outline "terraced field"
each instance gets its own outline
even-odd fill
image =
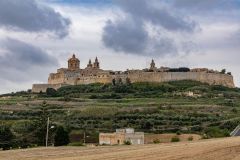
[[[147,160],[145,159],[154,160],[240,160],[240,138],[227,138],[219,139],[205,140],[193,142],[184,142],[164,144],[149,145],[135,146],[117,146],[95,147],[68,147],[52,148],[54,147],[46,148],[41,148],[21,150],[5,151],[0,151],[0,160],[65,160],[104,160],[102,159],[111,160]]]
[[[104,132],[104,133],[113,132],[119,128],[126,128],[130,127],[147,134],[173,134],[177,135],[188,134],[197,134],[204,138],[214,138],[227,137],[235,127],[240,124],[240,88],[228,88],[220,86],[211,86],[197,82],[189,81],[178,81],[166,83],[145,83],[141,84],[135,83],[127,85],[97,84],[64,87],[56,91],[51,90],[46,93],[34,94],[27,92],[14,93],[6,95],[0,95],[0,125],[9,127],[14,135],[14,142],[18,142],[12,147],[17,148],[19,147],[40,146],[44,143],[36,143],[36,135],[39,123],[35,123],[41,121],[42,117],[49,118],[52,126],[63,126],[69,133],[71,143],[83,143],[84,134],[86,134],[86,143],[98,143],[99,133]],[[54,141],[55,128],[48,132],[51,134],[49,142],[51,145]],[[40,122],[40,127],[44,130],[46,122]],[[148,143],[153,143],[154,138]],[[41,135],[46,135],[42,131]],[[160,140],[162,143],[166,140]]]

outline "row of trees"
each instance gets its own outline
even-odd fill
[[[191,91],[195,93],[202,94],[203,96],[208,95],[206,96],[216,95],[220,92],[229,93],[237,95],[240,93],[240,89],[236,88],[230,88],[222,86],[217,85],[213,86],[203,83],[195,81],[184,80],[182,81],[176,81],[160,83],[131,83],[130,79],[126,79],[126,83],[122,83],[122,79],[113,79],[112,84],[99,84],[101,83],[84,85],[70,86],[66,86],[56,90],[52,88],[47,88],[46,93],[42,93],[38,96],[43,97],[66,97],[65,101],[69,101],[73,99],[70,98],[77,98],[81,97],[81,94],[86,93],[92,93],[91,99],[120,99],[125,97],[129,98],[129,96],[137,98],[146,97],[152,98],[157,97],[175,96],[177,92],[186,92]]]

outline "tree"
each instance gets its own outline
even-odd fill
[[[114,79],[116,78],[112,79],[112,83],[115,87],[116,83],[116,79]]]
[[[219,73],[225,74],[226,73],[226,69],[221,69],[223,70]]]
[[[118,79],[118,84],[122,84],[123,83],[121,78]]]
[[[126,84],[129,85],[131,84],[131,81],[129,77],[127,77],[126,80]]]
[[[150,121],[144,121],[141,127],[143,129],[147,129],[148,130],[152,128],[153,127],[153,123]]]
[[[43,101],[42,106],[41,104],[39,115],[35,121],[35,129],[36,127],[35,133],[36,143],[41,146],[44,146],[45,144],[47,124],[48,114],[47,105],[46,101]]]
[[[4,150],[11,149],[9,148],[13,147],[14,143],[13,141],[15,137],[9,127],[5,126],[1,125],[3,126],[0,126],[0,148],[2,148]]]
[[[55,89],[51,88],[47,88],[46,92],[47,96],[54,97],[58,96],[57,95],[57,91]]]
[[[54,139],[54,143],[55,141],[54,145],[57,146],[63,146],[68,144],[70,140],[69,141],[69,136],[67,130],[66,132],[62,126],[59,126],[56,131],[56,133]]]

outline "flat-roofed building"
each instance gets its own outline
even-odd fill
[[[115,145],[119,144],[120,145],[127,141],[134,145],[144,144],[144,132],[135,132],[133,128],[127,128],[125,129],[116,129],[116,132],[112,133],[100,133],[99,136],[99,144],[102,145],[106,144],[107,145]]]

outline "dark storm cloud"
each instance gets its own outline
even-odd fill
[[[127,13],[128,13],[135,18],[142,19],[142,20],[150,22],[156,25],[159,25],[169,30],[173,30],[173,31],[177,30],[190,32],[194,30],[196,25],[193,21],[187,20],[180,16],[179,16],[172,11],[167,10],[167,9],[160,6],[154,6],[154,2],[155,0],[117,0],[117,4]]]
[[[58,62],[55,58],[51,56],[41,49],[32,45],[26,43],[18,40],[7,38],[9,39],[1,40],[0,42],[0,46],[1,50],[0,55],[0,73],[1,77],[0,78],[3,79],[11,81],[20,81],[25,80],[26,76],[27,77],[32,80],[34,77],[38,77],[41,76],[41,73],[58,64]]]
[[[120,21],[116,23],[109,20],[106,25],[104,29],[103,38],[103,40],[106,46],[108,46],[112,48],[116,51],[127,51],[133,53],[141,53],[145,48],[145,46],[147,42],[148,35],[147,33],[140,22],[136,22],[130,19],[126,20]]]
[[[163,38],[159,37],[155,37],[151,39],[150,39],[147,46],[146,51],[148,54],[148,55],[152,56],[156,56],[163,55],[161,56],[168,55],[172,55],[177,54],[179,49],[177,48],[176,44],[173,39],[165,37]]]
[[[7,29],[24,31],[29,32],[43,32],[45,31],[50,32],[54,32],[57,36],[61,38],[66,36],[68,33],[69,26],[71,22],[70,21],[69,19],[65,18],[59,13],[57,12],[53,9],[42,4],[35,0],[0,0],[0,27],[3,27]]]
[[[204,10],[205,11],[210,9],[213,10],[217,10],[228,9],[232,10],[235,9],[239,9],[240,7],[240,1],[238,0],[173,0],[172,2],[176,7],[180,7],[190,9]],[[165,0],[166,2],[168,1],[166,0]]]
[[[162,34],[156,34],[153,38],[149,33],[146,27],[146,23],[150,24],[161,30],[166,30],[167,32],[186,33],[191,33],[195,31],[196,27],[196,23],[183,16],[178,15],[173,11],[167,9],[161,6],[157,6],[153,5],[158,1],[152,0],[115,0],[116,3],[125,14],[124,18],[119,18],[114,21],[110,20],[107,21],[103,31],[102,39],[105,46],[112,49],[116,51],[120,51],[131,54],[148,55],[152,55],[156,56],[169,54],[174,52],[177,53],[177,48],[173,39],[172,38]]]

